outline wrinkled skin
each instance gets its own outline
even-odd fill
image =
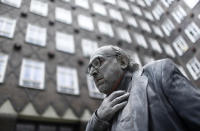
[[[95,83],[100,92],[101,92],[107,95],[107,97],[105,98],[97,111],[97,114],[99,118],[106,121],[110,121],[112,119],[116,112],[123,108],[127,103],[127,101],[129,94],[124,91],[117,91],[119,85],[122,78],[124,74],[124,70],[122,70],[120,62],[116,59],[115,53],[111,48],[110,46],[104,46],[106,47],[102,47],[94,53],[95,54],[91,57],[89,65],[89,71],[90,75],[92,76]],[[101,59],[101,64],[100,68],[97,69],[92,66],[90,66],[96,59]],[[111,57],[106,57],[109,56]]]

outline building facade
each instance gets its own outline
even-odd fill
[[[195,84],[200,87],[200,43],[200,14],[199,12],[200,4],[199,0],[100,0],[0,0],[0,121],[1,123],[0,130],[7,131],[83,131],[88,120],[101,102],[104,95],[99,93],[91,79],[87,74],[87,65],[91,54],[99,47],[110,44],[118,46],[126,50],[130,53],[131,58],[138,62],[141,66],[158,59],[167,58],[171,58],[177,65],[183,74]]]

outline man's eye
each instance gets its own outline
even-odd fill
[[[97,68],[100,67],[101,64],[99,59],[97,59],[93,62],[93,66]]]

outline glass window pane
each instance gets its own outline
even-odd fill
[[[190,39],[192,43],[195,43],[200,37],[200,28],[193,22],[189,24],[184,31],[185,31],[185,33],[189,39]]]
[[[174,48],[180,57],[181,56],[189,49],[189,48],[186,42],[182,36],[178,36],[174,41],[172,44]]]
[[[74,53],[75,51],[74,43],[74,39],[73,35],[68,34],[66,33],[56,32],[56,48],[57,50],[70,53]]]
[[[151,33],[151,29],[149,25],[146,21],[142,20],[139,20],[140,26],[142,29],[150,33]]]
[[[57,91],[61,93],[65,93],[77,95],[79,94],[78,79],[77,73],[76,69],[67,67],[58,66],[57,69]]]
[[[63,23],[70,24],[72,23],[72,15],[70,10],[66,10],[62,8],[57,7],[56,10],[56,20]]]
[[[121,39],[129,43],[132,41],[128,31],[125,29],[119,27],[117,28],[116,29],[117,33],[120,39]]]
[[[1,0],[2,3],[12,6],[18,8],[20,8],[22,0]]]
[[[167,54],[172,57],[175,57],[175,53],[174,52],[169,44],[163,44],[165,43],[162,44],[166,53]]]
[[[156,52],[162,53],[162,50],[157,40],[153,39],[154,38],[149,38],[149,41],[153,50],[158,51]]]
[[[199,0],[184,0],[185,4],[190,8],[192,9],[193,8],[198,4]]]
[[[120,12],[114,9],[109,9],[109,11],[110,17],[121,22],[123,21],[123,20],[122,16]]]
[[[192,76],[194,80],[195,80],[199,79],[200,75],[200,61],[195,57],[194,57],[190,60],[189,60],[187,64],[186,65],[186,66],[188,70]]]
[[[153,8],[152,12],[154,16],[157,20],[160,20],[160,18],[164,12],[164,9],[158,4]]]
[[[89,57],[91,56],[98,47],[98,43],[95,41],[94,41],[87,39],[82,39],[81,43],[84,56]]]
[[[145,48],[149,47],[148,46],[145,39],[143,35],[136,33],[134,33],[134,37],[136,41],[137,44]]]
[[[104,5],[97,3],[93,3],[93,8],[94,12],[98,13],[105,16],[107,15],[106,9]]]
[[[20,80],[19,85],[25,87],[39,89],[44,89],[44,86],[45,82],[44,84],[45,72],[45,64],[44,62],[36,61],[28,59],[23,59],[22,64],[20,76]]]
[[[114,35],[113,30],[111,24],[101,21],[99,21],[98,24],[98,28],[100,32],[111,37],[115,36]]]
[[[175,7],[173,13],[172,11],[172,15],[177,22],[178,23],[180,24],[186,15],[187,15],[184,9],[179,5],[180,6]]]
[[[46,44],[46,38],[47,32],[46,28],[44,28],[37,26],[29,24],[28,25],[26,35],[26,42],[36,45],[43,46],[47,45]]]
[[[133,13],[135,13],[137,15],[142,16],[142,12],[140,8],[134,5],[131,5],[131,6]]]
[[[130,16],[127,16],[125,17],[128,24],[134,27],[138,27],[138,25],[134,17]]]
[[[88,0],[75,0],[75,3],[76,5],[86,9],[89,9],[89,5]]]
[[[127,2],[123,0],[118,0],[118,6],[126,10],[130,10],[129,6]]]
[[[3,17],[0,17],[0,36],[3,36],[9,38],[13,38],[14,37],[14,33],[16,25],[16,20],[11,19]]]
[[[48,14],[48,4],[47,3],[40,0],[31,0],[31,2],[30,11],[35,14],[43,16],[47,16]]]
[[[3,83],[5,75],[7,65],[8,59],[8,55],[1,53],[0,54],[0,83]]]
[[[78,23],[81,28],[91,31],[95,30],[94,29],[93,21],[91,17],[83,15],[78,15]]]

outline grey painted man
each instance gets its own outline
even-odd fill
[[[139,68],[137,64],[132,61],[125,51],[115,46],[105,46],[98,49],[92,56],[89,63],[88,70],[96,85],[100,92],[101,92],[107,95],[97,110],[92,116],[86,127],[86,131],[200,131],[200,90],[192,85],[190,81],[182,75],[173,62],[169,59],[158,60],[143,67]]]

